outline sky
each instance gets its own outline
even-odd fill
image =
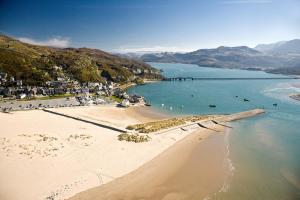
[[[14,37],[28,43],[61,47],[83,47],[96,48],[111,52],[160,51],[170,51],[175,52],[191,51],[203,48],[214,48],[220,46],[245,46],[253,47],[261,43],[269,43],[300,38],[300,0],[176,0],[75,0],[0,0],[0,33]]]

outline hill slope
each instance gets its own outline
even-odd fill
[[[105,79],[121,83],[133,80],[137,77],[144,78],[161,78],[160,72],[149,65],[142,62],[124,58],[110,54],[100,50],[84,48],[66,48],[64,49],[27,44],[4,35],[0,35],[0,72],[6,73],[10,76],[13,76],[17,79],[22,79],[26,84],[33,85],[41,85],[50,80],[55,80],[60,77],[73,79],[81,82],[98,81],[102,82]],[[138,70],[139,73],[134,73]]]

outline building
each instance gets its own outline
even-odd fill
[[[24,99],[27,95],[24,93],[19,94],[17,95],[17,99]]]
[[[121,103],[122,106],[125,107],[129,107],[130,105],[130,103],[128,99],[124,99]]]

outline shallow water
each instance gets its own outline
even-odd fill
[[[214,81],[188,81],[158,82],[132,88],[128,92],[143,95],[152,104],[154,108],[166,113],[175,114],[185,114],[230,113],[256,108],[266,108],[267,114],[253,118],[231,123],[234,128],[229,133],[230,156],[233,166],[233,174],[229,179],[226,186],[223,191],[210,196],[209,199],[300,199],[300,107],[300,103],[288,97],[288,95],[300,91],[299,88],[294,87],[296,80],[241,80],[223,81],[218,80]],[[164,70],[164,75],[168,77],[184,76],[203,77],[277,77],[283,75],[273,75],[262,72],[238,70],[220,69],[199,67],[194,65],[176,64],[149,63],[153,66]],[[215,104],[217,108],[210,108],[208,104]],[[251,102],[244,102],[244,98],[249,99]],[[273,106],[273,103],[278,103],[277,107]]]

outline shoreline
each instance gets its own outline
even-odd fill
[[[295,94],[288,96],[292,99],[297,100],[295,101],[300,101],[300,94]]]
[[[203,199],[222,191],[226,190],[228,176],[231,175],[233,166],[229,158],[229,148],[225,140],[226,135],[222,133],[229,130],[221,124],[217,124],[208,122],[204,122],[206,126],[209,125],[209,129],[198,129],[175,143],[156,157],[136,170],[122,177],[100,186],[80,193],[69,199],[72,200],[78,200],[115,199],[150,199]],[[250,117],[263,113],[263,110],[258,109],[234,114],[217,118],[221,122],[228,122]],[[212,137],[222,135],[219,145],[211,144]],[[218,148],[223,149],[211,155],[210,153],[212,147],[214,151]],[[203,155],[202,159],[198,159],[201,154]],[[196,150],[200,148],[202,151]],[[216,164],[211,164],[212,161]]]
[[[200,127],[193,125],[187,130],[175,129],[163,134],[152,134],[150,142],[138,143],[125,142],[117,140],[118,132],[65,117],[45,112],[41,110],[32,110],[24,112],[17,111],[10,114],[0,113],[0,119],[3,124],[0,128],[0,186],[0,197],[4,200],[13,200],[52,199],[56,200],[69,198],[83,191],[111,182],[138,169],[157,157],[160,157],[161,153],[177,146],[176,142],[182,142]],[[85,119],[108,123],[125,128],[129,124],[144,123],[169,118],[170,116],[145,106],[125,108],[120,108],[113,105],[56,108],[52,109],[62,113]],[[207,133],[212,130],[202,129],[197,133],[201,135],[201,142],[206,141]],[[205,122],[205,126],[218,126],[209,122]],[[227,120],[219,119],[223,122]]]
[[[152,160],[148,162],[138,169],[124,176],[102,186],[85,191],[74,196],[69,200],[76,200],[109,199],[113,200],[118,199],[143,199],[147,200],[154,199],[202,199],[216,192],[222,187],[225,180],[228,168],[224,164],[224,158],[226,155],[226,146],[224,140],[224,134],[208,130],[198,130],[190,134],[160,154]],[[222,132],[226,129],[219,126],[218,130]]]

